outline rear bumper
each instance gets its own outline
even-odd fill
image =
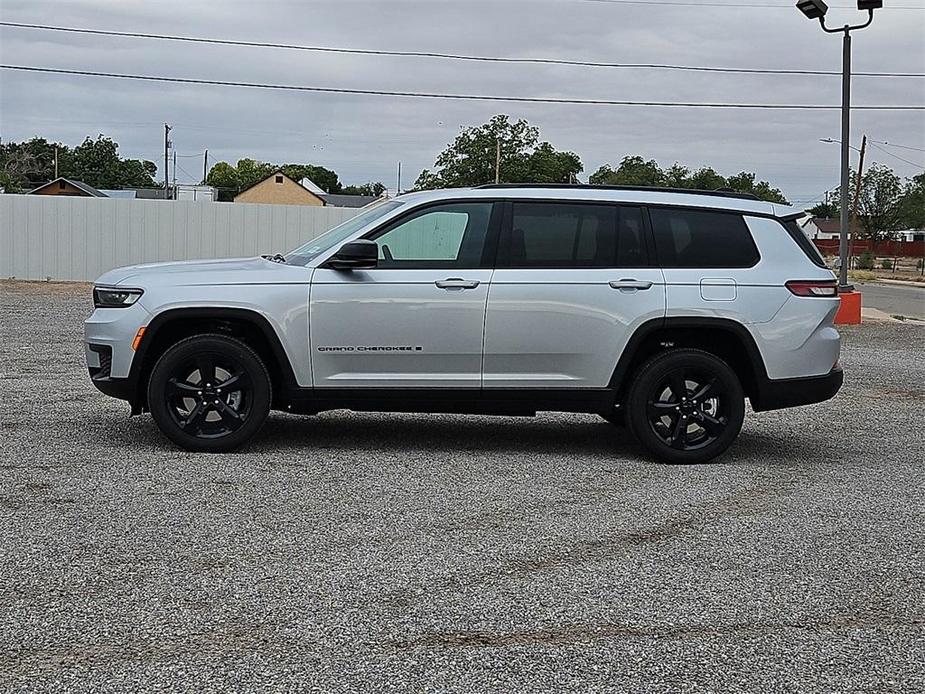
[[[829,373],[823,376],[791,379],[767,379],[760,387],[756,397],[751,398],[752,407],[756,411],[766,411],[818,403],[831,399],[840,389],[843,383],[843,370],[837,364]]]

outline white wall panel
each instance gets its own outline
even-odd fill
[[[16,195],[0,195],[0,278],[91,281],[113,267],[150,262],[248,256],[289,251],[357,214],[359,209],[307,206],[84,198]]]

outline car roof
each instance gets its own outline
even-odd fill
[[[679,191],[654,188],[610,188],[602,186],[508,186],[441,189],[400,194],[398,199],[404,202],[417,204],[448,199],[516,199],[570,201],[591,201],[696,207],[738,211],[784,217],[800,212],[793,207],[740,196],[733,193],[727,195],[722,191]]]

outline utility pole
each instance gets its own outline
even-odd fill
[[[399,160],[397,168],[397,180],[396,195],[401,195],[401,170],[402,164]]]
[[[54,177],[56,180],[59,176],[58,155],[58,148],[59,147],[55,146],[54,151]]]
[[[173,187],[174,195],[175,197],[176,185],[177,161],[177,154],[175,150],[173,152]]]
[[[172,128],[166,122],[164,125],[165,130],[164,135],[164,181],[165,199],[169,199],[169,155],[168,151],[170,147],[169,133]]]
[[[203,173],[202,180],[203,185],[206,184],[208,169],[208,149],[206,149],[204,153],[203,169]]]
[[[499,183],[500,175],[499,177],[500,167],[500,138],[496,136],[496,149],[495,172],[495,184],[497,185]]]
[[[851,237],[849,247],[849,264],[852,253],[852,245],[857,235],[858,225],[858,214],[859,198],[862,186],[862,179],[867,138],[865,134],[862,139],[862,143],[859,154],[859,166],[857,174],[851,215],[852,221]]]

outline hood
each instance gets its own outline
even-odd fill
[[[305,267],[274,262],[260,257],[153,263],[121,267],[106,272],[96,280],[96,284],[114,286],[137,286],[142,287],[172,285],[211,285],[260,284],[308,281],[311,271]]]

